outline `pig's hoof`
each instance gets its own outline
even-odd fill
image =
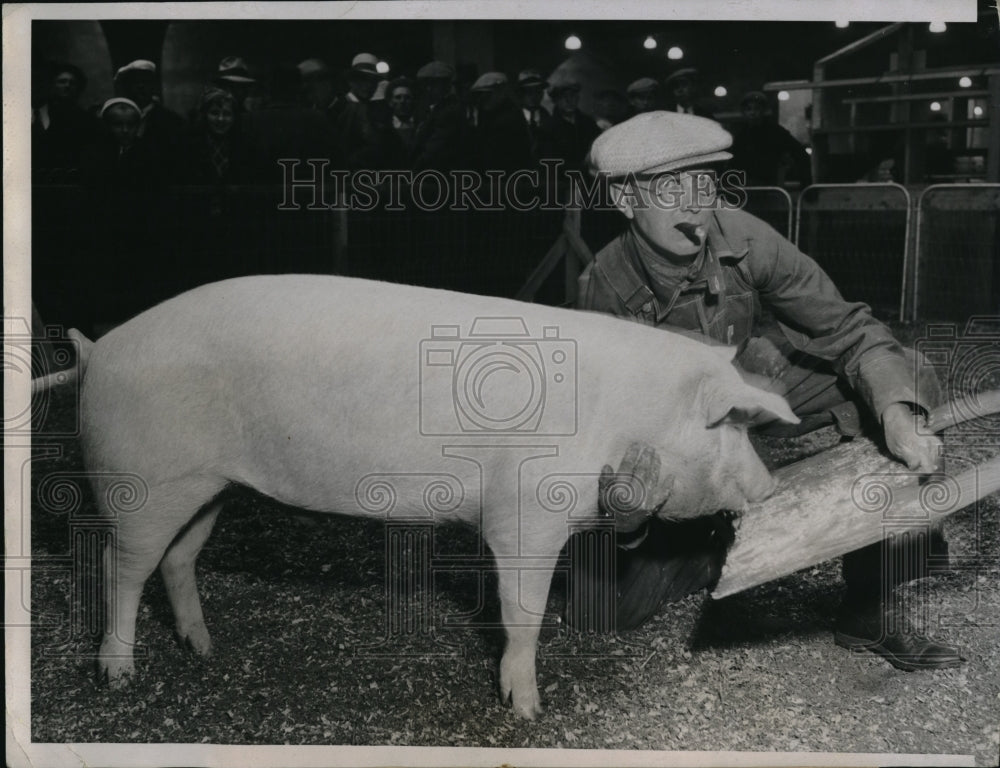
[[[183,644],[196,654],[203,657],[210,656],[212,649],[212,645],[210,636],[206,626],[202,621],[185,629],[177,628],[177,634]]]
[[[505,704],[512,699],[514,714],[525,719],[532,720],[543,711],[538,690],[536,685],[527,686],[527,690],[516,688],[512,690],[510,686],[501,683],[501,701]]]
[[[126,688],[131,682],[135,673],[134,665],[131,660],[119,659],[110,659],[100,658],[98,669],[98,682],[106,682],[109,688],[113,690],[120,690]]]

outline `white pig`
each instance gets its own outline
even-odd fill
[[[500,598],[507,641],[500,665],[500,692],[519,715],[530,718],[542,710],[534,672],[537,640],[556,557],[568,537],[568,513],[539,502],[541,484],[559,477],[573,489],[575,519],[596,519],[599,469],[637,440],[658,450],[673,489],[661,515],[676,518],[740,509],[771,494],[774,482],[747,440],[746,425],[752,419],[798,421],[782,398],[745,384],[730,363],[734,351],[715,349],[678,335],[601,315],[430,289],[331,276],[289,275],[238,278],[197,288],[148,310],[99,339],[90,353],[81,389],[83,455],[103,514],[117,519],[117,537],[108,558],[107,630],[99,651],[99,671],[116,687],[132,676],[136,615],[144,582],[159,564],[181,639],[202,655],[211,649],[195,581],[195,560],[217,518],[219,493],[230,484],[246,486],[299,509],[386,516],[363,498],[368,477],[422,474],[452,477],[463,486],[451,504],[440,505],[434,516],[477,524],[498,565]],[[107,496],[114,478],[101,473],[130,473],[142,479],[148,495],[139,510],[116,514]],[[403,488],[391,513],[426,514],[427,500]]]

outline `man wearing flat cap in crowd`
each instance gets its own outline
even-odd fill
[[[159,79],[156,65],[152,61],[140,59],[131,62],[118,69],[114,78],[116,94],[137,104],[141,112],[141,120],[138,130],[138,140],[155,157],[159,158],[163,169],[167,172],[179,166],[177,162],[182,146],[184,127],[183,118],[162,105],[159,94]]]
[[[634,114],[639,114],[655,110],[658,106],[659,92],[659,83],[651,77],[642,77],[630,83],[626,90],[627,99]]]
[[[480,76],[469,89],[473,101],[472,144],[478,156],[474,161],[477,167],[483,170],[501,170],[509,172],[532,166],[531,138],[520,108],[513,100],[509,90],[507,76],[500,72],[487,72]]]
[[[563,162],[562,171],[583,170],[585,166],[585,159],[592,142],[601,132],[593,118],[579,109],[581,87],[578,81],[570,76],[556,76],[550,84],[548,93],[553,103],[553,111],[551,117],[543,127],[540,142],[540,154],[542,158],[559,160]]]
[[[518,75],[517,84],[517,92],[523,118],[528,130],[531,142],[532,156],[537,159],[539,148],[539,137],[544,125],[550,117],[549,112],[541,105],[548,83],[537,70],[522,70]]]
[[[222,59],[219,64],[212,82],[217,87],[230,92],[234,97],[237,113],[243,113],[249,110],[248,99],[257,82],[255,78],[251,77],[247,64],[242,57],[234,56],[229,56]]]
[[[459,169],[465,161],[467,135],[464,111],[455,93],[454,85],[455,73],[453,68],[444,62],[432,61],[420,68],[417,73],[417,81],[429,111],[417,128],[414,143],[414,170],[434,169],[444,171]]]
[[[702,105],[698,98],[698,92],[700,81],[699,71],[691,66],[674,71],[665,81],[665,89],[668,95],[666,109],[677,113],[694,115],[709,118],[713,117],[711,111]]]
[[[677,112],[657,111],[638,115],[604,132],[594,143],[590,155],[594,171],[608,180],[615,204],[629,221],[629,228],[600,251],[581,278],[581,308],[606,312],[654,327],[681,332],[706,343],[737,347],[735,363],[751,382],[782,394],[802,421],[797,434],[831,424],[846,438],[868,431],[884,441],[890,453],[912,470],[927,473],[940,470],[941,443],[922,423],[939,398],[938,380],[923,366],[918,387],[915,361],[864,303],[845,301],[823,269],[765,223],[732,205],[721,205],[712,169],[730,157],[731,136],[714,121]],[[930,536],[930,558],[918,539],[892,544],[883,541],[844,556],[842,571],[848,588],[834,625],[837,645],[873,651],[901,670],[957,667],[964,660],[955,649],[914,632],[893,589],[947,563],[947,546],[939,529]],[[640,625],[663,603],[712,584],[719,576],[726,537],[733,533],[725,518],[702,531],[703,546],[670,551],[678,529],[650,518],[620,552],[617,586],[617,627],[623,630]],[[760,432],[787,436],[794,427],[761,426]],[[620,471],[633,474],[634,450]],[[907,568],[888,568],[889,562],[908,564]]]

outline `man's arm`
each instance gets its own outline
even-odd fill
[[[772,230],[762,228],[763,236],[755,237],[748,264],[752,278],[763,302],[793,331],[790,341],[802,351],[830,362],[867,404],[884,427],[888,449],[911,468],[929,472],[938,467],[940,441],[919,428],[919,420],[927,415],[932,404],[922,401],[915,388],[916,372],[906,359],[901,346],[886,326],[874,318],[866,303],[846,301],[827,274],[813,260]]]

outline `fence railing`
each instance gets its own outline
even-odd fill
[[[926,187],[919,196],[917,205],[916,254],[909,320],[915,320],[920,316],[936,319],[950,319],[976,315],[1000,315],[1000,184],[942,184]]]
[[[583,209],[577,196],[564,210],[385,210],[279,210],[283,192],[267,186],[179,187],[114,196],[69,184],[36,184],[33,188],[33,297],[45,321],[87,328],[100,321],[116,322],[180,291],[211,280],[244,274],[293,271],[344,274],[564,305],[576,303],[578,277],[595,253],[628,224],[619,211]],[[960,319],[970,314],[1000,313],[1000,184],[954,184],[929,186],[917,195],[896,184],[814,185],[803,190],[794,206],[787,192],[777,188],[749,188],[746,208],[792,239],[828,271],[846,298],[868,302],[878,315],[902,319]]]
[[[897,184],[816,184],[803,189],[798,198],[796,214],[796,245],[816,260],[830,276],[847,300],[867,302],[878,316],[904,318],[905,281],[909,264],[910,242],[911,196],[906,188]]]

